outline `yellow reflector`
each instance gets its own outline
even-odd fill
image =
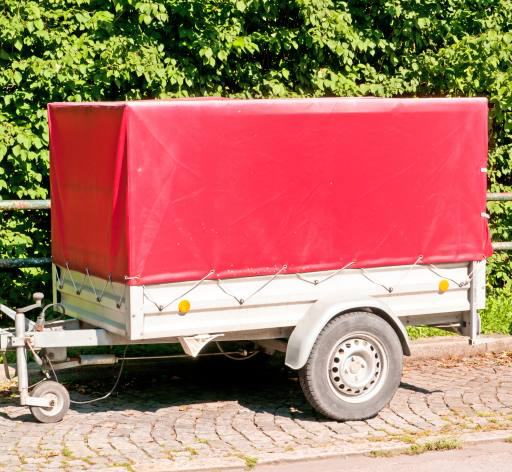
[[[449,288],[449,281],[445,279],[444,279],[439,282],[439,292],[442,293],[446,292]]]
[[[189,312],[191,307],[190,302],[187,300],[183,300],[179,302],[178,308],[179,314],[183,315]]]

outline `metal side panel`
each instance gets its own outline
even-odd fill
[[[67,315],[86,322],[94,326],[102,328],[113,333],[129,337],[129,292],[126,286],[115,282],[111,282],[64,268],[60,268],[58,277],[55,273],[54,284],[60,295],[60,302],[65,306]]]
[[[72,317],[86,322],[94,326],[102,328],[110,332],[124,336],[128,336],[126,321],[128,317],[127,313],[119,310],[115,310],[96,302],[85,300],[80,297],[67,294],[63,294],[61,298],[61,302],[66,308],[66,314]]]
[[[444,264],[434,267],[421,265],[357,269],[301,274],[280,274],[275,276],[249,277],[221,280],[209,280],[129,287],[122,284],[107,284],[104,280],[71,271],[70,277],[66,268],[60,270],[63,285],[60,294],[69,314],[90,324],[124,336],[131,340],[137,340],[254,330],[295,326],[312,304],[321,299],[373,297],[387,304],[398,317],[408,317],[408,324],[414,324],[414,316],[424,321],[427,314],[431,320],[438,314],[468,311],[470,307],[468,297],[468,264]],[[183,299],[190,303],[190,311],[183,315],[179,314],[178,305]],[[448,291],[440,291],[439,282],[444,279],[448,280]],[[105,292],[101,302],[97,302],[97,296],[104,288]],[[84,286],[77,295],[77,280]],[[480,304],[485,298],[485,293],[480,293]]]
[[[183,316],[176,313],[154,313],[146,314],[144,318],[144,328],[141,337],[150,339],[159,336],[190,336],[198,334],[227,333],[241,331],[248,331],[295,326],[313,302],[299,304],[294,303],[278,305],[278,304],[241,307],[234,307],[198,312],[192,312]]]

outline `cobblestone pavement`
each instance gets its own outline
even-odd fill
[[[127,372],[123,377],[119,394],[103,402],[73,408],[61,424],[45,425],[33,422],[27,410],[18,406],[5,386],[0,402],[0,470],[20,470],[53,471],[57,470],[160,471],[190,470],[204,468],[215,470],[230,466],[242,468],[272,461],[293,460],[353,453],[380,455],[390,448],[410,448],[412,444],[443,437],[476,440],[484,438],[504,438],[512,435],[512,355],[500,354],[455,361],[412,361],[405,366],[402,385],[391,404],[376,417],[367,421],[337,422],[327,420],[316,415],[304,400],[295,373],[263,358],[258,361],[236,362],[218,359],[186,362]],[[116,370],[99,369],[69,385],[73,399],[93,397],[108,389]]]

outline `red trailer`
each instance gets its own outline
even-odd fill
[[[200,99],[99,103],[58,103],[49,105],[54,297],[72,317],[96,328],[84,330],[69,322],[65,339],[44,321],[27,333],[34,349],[60,349],[60,361],[69,363],[61,348],[73,346],[157,342],[180,342],[186,352],[195,356],[209,341],[250,340],[262,349],[286,351],[286,365],[298,370],[305,394],[316,409],[334,419],[368,418],[389,402],[400,382],[402,355],[409,352],[405,324],[456,327],[474,340],[479,330],[477,309],[485,304],[485,259],[492,253],[486,218],[487,103],[485,99],[414,99],[326,98],[322,99],[257,100]],[[42,421],[60,419],[62,411],[48,416],[36,393],[21,397]]]

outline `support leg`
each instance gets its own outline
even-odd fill
[[[26,352],[26,348],[24,343],[25,335],[25,317],[24,313],[17,312],[15,316],[15,331],[17,340],[16,355],[17,366],[18,384],[18,388],[20,395],[20,401],[21,405],[26,405],[28,396],[28,373]]]
[[[472,261],[469,265],[469,273],[474,275],[473,276],[470,283],[469,294],[468,292],[470,307],[469,315],[469,319],[467,322],[467,334],[469,337],[469,343],[473,345],[478,343],[478,337],[480,333],[480,316],[477,309],[477,280],[475,276],[477,268],[477,263]]]

